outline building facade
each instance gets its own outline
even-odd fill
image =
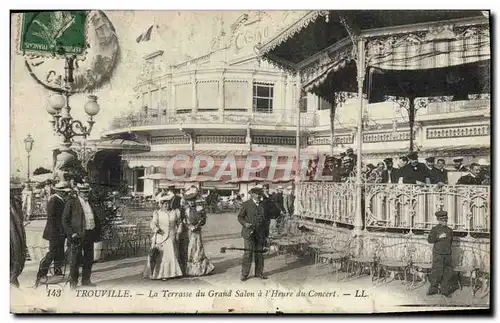
[[[222,157],[232,155],[244,157],[251,152],[271,153],[276,151],[293,154],[297,146],[297,124],[300,120],[300,147],[309,154],[338,154],[357,144],[356,104],[347,99],[336,109],[332,118],[332,104],[311,93],[297,93],[294,76],[258,58],[254,47],[280,32],[281,28],[294,19],[292,14],[281,21],[276,13],[250,12],[236,17],[234,13],[222,14],[217,18],[221,26],[231,26],[227,33],[217,28],[206,54],[185,60],[171,60],[168,47],[154,26],[142,63],[142,68],[134,91],[136,95],[130,111],[126,111],[112,121],[108,130],[102,134],[104,140],[127,139],[150,147],[148,152],[130,150],[116,155],[121,166],[121,180],[128,183],[130,190],[138,194],[151,195],[157,186],[168,185],[167,181],[148,179],[151,174],[164,173],[168,159],[179,152],[192,152]],[[425,102],[417,112],[414,140],[422,158],[428,156],[443,157],[451,167],[453,156],[464,156],[466,164],[478,158],[490,158],[490,97],[470,97],[469,100],[457,101]],[[410,138],[407,110],[397,103],[366,104],[365,130],[363,134],[363,160],[367,163],[375,163],[386,157],[396,157],[408,151]],[[206,188],[216,187],[229,190],[239,190],[239,184],[213,183],[202,183]],[[300,95],[300,112],[293,108]]]

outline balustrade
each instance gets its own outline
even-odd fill
[[[437,210],[445,210],[449,213],[448,224],[455,232],[478,233],[490,233],[490,186],[450,186],[428,185],[394,184],[364,184],[364,200],[365,228],[371,228],[413,230],[428,230],[437,223],[434,215]],[[344,183],[310,182],[301,183],[298,197],[299,213],[302,216],[334,223],[353,224],[354,220],[356,197],[355,183],[349,181]]]
[[[110,125],[110,129],[114,130],[116,129],[148,125],[190,124],[210,124],[214,123],[237,124],[245,125],[249,122],[254,125],[296,126],[297,122],[298,114],[291,110],[274,110],[269,113],[246,111],[226,111],[222,114],[216,110],[214,111],[207,111],[195,113],[175,114],[170,111],[153,115],[141,113],[134,113],[127,116],[119,117],[113,119]],[[300,113],[301,125],[311,127],[316,125],[316,116],[315,112]]]

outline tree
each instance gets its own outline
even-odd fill
[[[33,171],[33,175],[39,175],[49,173],[53,172],[52,171],[43,167],[39,167],[37,168]]]

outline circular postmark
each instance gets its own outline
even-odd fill
[[[106,15],[101,11],[66,11],[64,12],[53,12],[23,13],[20,42],[20,49],[25,57],[25,65],[32,77],[40,84],[51,91],[60,92],[65,91],[68,85],[71,93],[90,92],[100,87],[110,79],[119,59],[119,43],[114,27]],[[68,57],[73,57],[73,82],[66,84],[65,79],[65,65]]]

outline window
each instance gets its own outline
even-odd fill
[[[331,103],[322,98],[319,98],[319,103],[318,110],[329,110],[331,107]]]
[[[305,91],[301,91],[301,97],[299,105],[300,112],[303,113],[303,112],[307,112],[307,93]]]
[[[257,112],[266,113],[273,113],[273,84],[254,83],[253,88],[253,111]]]

